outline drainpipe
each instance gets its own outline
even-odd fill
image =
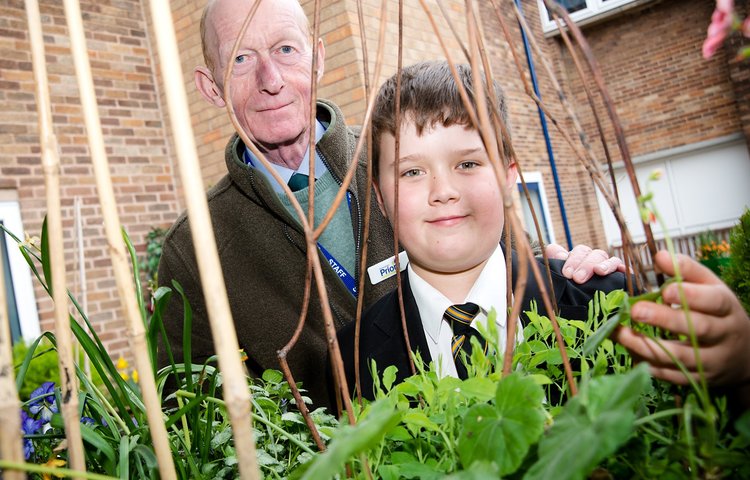
[[[569,250],[573,250],[573,245],[569,227],[560,184],[556,166],[555,159],[548,128],[545,116],[541,108],[537,107],[539,117],[551,168],[556,192],[560,210],[566,238]],[[535,94],[541,100],[541,95],[539,88],[532,55],[526,34],[519,24],[530,74]],[[522,5],[520,0],[515,0],[515,3],[518,8],[519,12],[523,15]]]

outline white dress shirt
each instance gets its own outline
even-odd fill
[[[451,348],[453,333],[450,325],[443,318],[445,310],[454,303],[418,275],[409,264],[409,282],[418,308],[431,357],[438,367],[438,377],[458,376],[452,356]],[[471,326],[476,329],[478,323],[486,324],[488,315],[493,307],[496,312],[496,322],[499,338],[500,355],[504,351],[506,341],[507,307],[506,295],[507,287],[505,258],[502,250],[498,244],[497,249],[493,252],[466,298],[461,303],[471,302],[478,305],[480,309]],[[523,340],[523,332],[519,321],[516,343]]]

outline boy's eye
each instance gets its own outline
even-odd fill
[[[479,166],[479,163],[474,161],[464,161],[460,163],[459,162],[458,168],[461,169],[471,169],[476,167]]]
[[[404,177],[412,177],[420,175],[421,173],[419,169],[413,168],[415,169],[410,169],[403,172],[402,175]]]

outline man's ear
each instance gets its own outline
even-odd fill
[[[194,81],[198,90],[208,102],[220,108],[225,107],[226,103],[223,97],[221,90],[215,81],[213,75],[209,69],[205,67],[200,66],[195,68],[194,73]]]
[[[378,205],[381,212],[385,218],[390,220],[386,211],[383,200],[379,185],[377,181],[373,181],[373,187]]]
[[[322,38],[319,38],[317,45],[317,69],[318,67],[317,81],[320,82],[324,72],[325,49],[324,44]]]

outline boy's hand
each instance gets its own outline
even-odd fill
[[[573,250],[569,252],[563,247],[557,244],[548,244],[545,249],[546,254],[550,258],[565,260],[562,272],[565,277],[571,279],[577,283],[582,284],[586,282],[595,274],[605,276],[616,271],[625,272],[625,264],[618,257],[610,257],[607,252],[600,249],[592,249],[585,245],[577,245]]]
[[[732,385],[739,387],[735,391],[746,405],[750,403],[750,319],[732,290],[706,267],[684,255],[678,255],[678,264],[684,280],[683,287],[697,339],[705,377],[710,384],[715,386]],[[686,384],[687,380],[665,352],[652,340],[626,327],[620,327],[613,337],[631,352],[634,358],[648,362],[653,376],[678,384]],[[680,335],[688,335],[689,331],[687,320],[681,308],[672,308],[669,304],[680,304],[678,284],[670,284],[663,292],[664,305],[644,301],[636,303],[631,310],[632,320],[655,326]],[[660,340],[661,345],[682,362],[693,377],[698,378],[694,352],[689,340]],[[659,251],[656,257],[656,264],[665,274],[674,275],[674,269],[669,254],[665,251]]]

